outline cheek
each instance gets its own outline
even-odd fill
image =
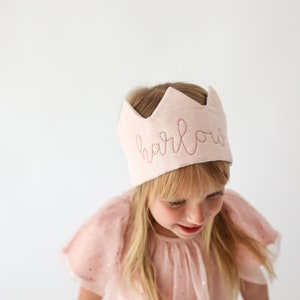
[[[182,214],[181,210],[177,209],[170,208],[166,207],[163,203],[158,203],[160,204],[155,204],[150,206],[150,211],[155,220],[160,223],[170,223],[175,222],[181,218]]]
[[[218,199],[210,200],[206,201],[204,204],[204,209],[205,213],[209,215],[210,217],[214,216],[219,213],[221,209],[223,204],[223,200],[220,198],[216,198]]]

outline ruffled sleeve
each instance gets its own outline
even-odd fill
[[[62,250],[62,254],[66,259],[71,271],[72,276],[80,279],[82,286],[101,296],[107,295],[107,286],[112,285],[111,281],[116,279],[120,271],[120,261],[124,243],[124,238],[128,221],[130,201],[130,191],[120,197],[111,200],[95,214],[82,225],[72,238]]]
[[[274,230],[267,220],[253,207],[244,199],[239,195],[232,191],[226,191],[224,195],[224,204],[222,209],[229,217],[234,224],[248,235],[261,243],[262,246],[268,248],[270,254],[270,258],[273,262],[277,256],[279,249],[279,244],[280,236],[278,232]],[[258,284],[266,284],[269,280],[267,273],[256,259],[253,254],[242,245],[238,245],[237,252],[237,258],[239,265],[241,279]]]

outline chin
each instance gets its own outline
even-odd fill
[[[179,238],[185,240],[189,240],[194,238],[201,235],[200,234],[199,232],[193,234],[189,234],[179,233],[177,231],[176,236]]]

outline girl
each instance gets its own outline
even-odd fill
[[[135,300],[141,299],[156,300],[221,300],[236,299],[239,293],[247,300],[268,300],[267,281],[275,276],[272,264],[274,257],[269,247],[276,245],[279,235],[253,207],[236,193],[225,189],[232,159],[227,137],[226,121],[221,103],[215,91],[211,87],[207,91],[196,85],[178,82],[164,84],[149,88],[140,88],[130,93],[123,105],[119,125],[119,136],[127,157],[129,169],[134,188],[110,201],[83,225],[63,250],[67,258],[73,274],[80,279],[81,287],[78,300],[120,299]]]

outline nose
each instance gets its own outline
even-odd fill
[[[188,209],[187,207],[186,218],[189,223],[190,223],[198,226],[203,224],[207,217],[202,205],[197,204],[199,205],[191,206]]]

